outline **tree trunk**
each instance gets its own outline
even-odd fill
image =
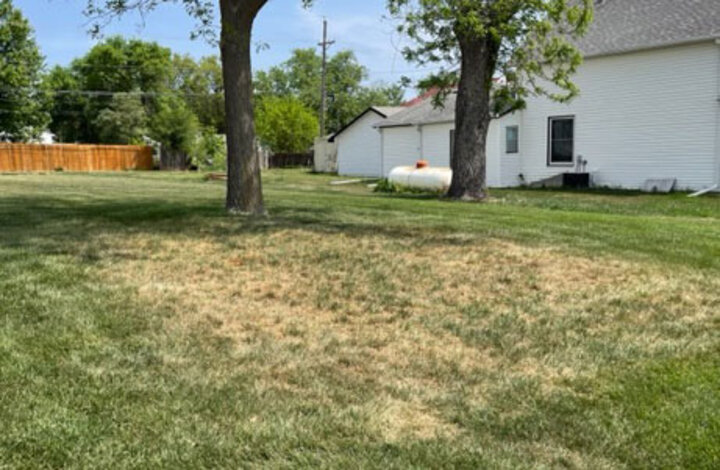
[[[453,155],[451,162],[453,173],[451,186],[448,192],[448,197],[455,199],[475,201],[483,200],[487,195],[486,178],[486,142],[491,118],[490,105],[492,81],[498,53],[498,46],[492,39],[486,38],[473,39],[459,38],[462,57],[461,72],[456,108],[456,125]]]
[[[265,214],[262,191],[260,164],[255,147],[255,131],[252,99],[253,95],[251,61],[251,30],[256,15],[267,0],[220,0],[221,22],[221,50],[225,95],[227,150],[227,167],[228,177],[227,184],[226,207],[229,213],[260,215]]]

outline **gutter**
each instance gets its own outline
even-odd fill
[[[613,56],[646,51],[690,45],[705,43],[711,41],[718,41],[718,37],[713,35],[714,36],[704,36],[682,40],[673,41],[640,46],[614,50],[603,52],[584,55],[584,59],[589,59]]]

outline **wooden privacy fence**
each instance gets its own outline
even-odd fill
[[[302,167],[312,167],[313,163],[313,153],[298,153],[296,154],[275,154],[270,156],[268,164],[268,168],[279,168]]]
[[[55,144],[50,145],[28,144],[0,144],[0,172],[22,172],[63,170],[68,171],[111,171],[134,170],[153,170],[153,148],[144,146]]]

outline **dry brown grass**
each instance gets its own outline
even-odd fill
[[[248,234],[216,238],[133,235],[120,245],[95,240],[105,261],[103,273],[113,283],[134,285],[147,302],[173,306],[174,315],[167,320],[167,328],[189,331],[205,327],[235,342],[239,355],[250,355],[264,344],[264,357],[255,364],[257,391],[281,391],[329,401],[320,379],[308,382],[297,377],[317,375],[319,370],[349,384],[362,384],[383,392],[378,399],[362,405],[371,425],[389,440],[454,435],[458,430],[432,409],[432,403],[449,396],[454,385],[462,384],[471,402],[480,407],[503,381],[530,380],[539,383],[545,394],[579,375],[591,375],[608,362],[623,357],[624,352],[649,356],[678,348],[703,348],[702,325],[710,326],[716,305],[703,289],[718,284],[686,270],[673,273],[619,259],[582,257],[554,249],[524,246],[504,241],[455,237],[405,240],[378,235],[325,234],[301,229],[287,229],[268,234]],[[671,328],[688,328],[700,331],[696,345],[688,345],[684,335],[666,334]],[[556,338],[557,346],[546,346]]]
[[[369,194],[364,186],[327,189],[329,178],[295,172],[272,173],[266,187],[271,217],[257,221],[223,216],[221,185],[200,182],[195,175],[69,175],[23,176],[3,182],[0,287],[0,368],[5,386],[0,460],[11,467],[36,467],[387,468],[711,468],[718,455],[719,406],[717,348],[720,343],[718,200],[691,200],[680,195],[656,197],[520,191],[495,191],[502,204],[455,204],[419,197],[391,197]]]

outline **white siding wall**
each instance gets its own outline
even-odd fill
[[[581,155],[589,161],[588,168],[593,173],[595,184],[616,187],[639,188],[647,178],[677,178],[679,188],[702,188],[713,184],[717,170],[716,135],[718,116],[718,90],[720,50],[714,43],[710,43],[590,59],[581,67],[574,79],[581,89],[581,96],[568,104],[557,104],[545,99],[531,99],[522,117],[523,125],[520,130],[521,171],[529,183],[561,172],[567,169],[547,166],[547,126],[549,116],[575,115],[575,156]]]
[[[513,186],[519,184],[518,177],[520,165],[520,154],[505,155],[505,126],[521,125],[519,114],[514,114],[492,122],[487,136],[487,184],[492,187]],[[454,123],[444,123],[440,124],[430,124],[422,127],[422,144],[423,158],[429,161],[432,166],[446,167],[450,165],[450,131],[455,128]]]
[[[498,145],[497,156],[498,168],[497,183],[490,186],[507,187],[516,186],[520,184],[519,174],[521,173],[521,161],[524,150],[523,141],[523,135],[524,131],[523,126],[522,113],[515,113],[493,122],[497,127]],[[506,126],[517,126],[519,133],[519,146],[518,153],[510,154],[506,154]],[[490,150],[487,154],[490,155]]]
[[[383,153],[382,157],[383,163],[383,176],[387,176],[392,169],[398,166],[403,166],[414,165],[420,158],[422,154],[421,149],[421,135],[417,126],[410,126],[406,127],[392,127],[383,129],[382,143]]]
[[[354,123],[336,138],[338,149],[338,173],[342,175],[367,176],[381,176],[382,172],[381,155],[381,139],[380,132],[372,126],[383,119],[380,115],[371,111]]]
[[[440,167],[450,167],[450,132],[455,127],[454,123],[441,123],[439,124],[433,124],[422,126],[422,157],[429,162],[431,166]]]

